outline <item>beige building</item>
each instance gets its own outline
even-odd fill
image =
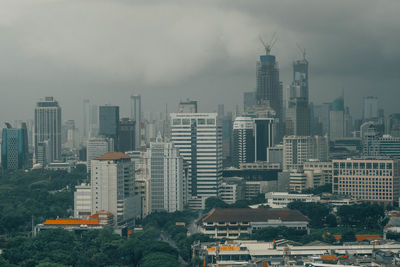
[[[398,201],[399,195],[399,165],[398,160],[393,160],[387,159],[383,160],[373,159],[349,159],[345,160],[333,160],[333,182],[332,189],[333,193],[337,193],[343,195],[351,196],[361,200],[388,203],[393,204],[394,201]]]

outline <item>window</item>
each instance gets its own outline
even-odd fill
[[[207,124],[210,125],[215,125],[215,119],[207,119]]]
[[[173,125],[181,125],[181,119],[173,119]]]

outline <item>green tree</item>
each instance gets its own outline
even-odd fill
[[[310,224],[312,227],[319,228],[323,227],[324,222],[326,217],[329,215],[330,209],[327,205],[319,203],[307,202],[296,201],[288,204],[288,208],[298,210],[305,215],[311,220]]]

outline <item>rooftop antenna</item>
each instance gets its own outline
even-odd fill
[[[267,43],[263,40],[261,36],[259,36],[259,38],[265,49],[266,53],[266,55],[270,55],[271,50],[274,45],[276,42],[277,41],[276,32],[275,32],[272,37],[269,43]]]
[[[296,45],[298,48],[300,52],[303,57],[303,60],[306,60],[306,52],[305,48],[301,47],[297,42]]]

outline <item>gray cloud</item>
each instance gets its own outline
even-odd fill
[[[162,111],[166,102],[174,110],[178,101],[188,97],[198,99],[202,110],[214,110],[218,103],[224,103],[229,110],[242,103],[242,93],[255,88],[255,62],[263,50],[258,40],[259,35],[269,38],[273,32],[278,32],[278,41],[273,49],[280,64],[282,81],[288,86],[291,78],[291,62],[300,57],[296,42],[306,48],[310,63],[311,81],[311,99],[316,103],[333,100],[344,86],[346,92],[346,100],[355,114],[360,115],[361,95],[378,95],[387,112],[396,112],[397,100],[400,96],[398,75],[400,54],[398,49],[400,20],[396,12],[400,7],[399,1],[320,1],[316,0],[292,1],[143,1],[28,0],[3,0],[0,9],[0,87],[0,120],[31,118],[36,100],[45,95],[54,95],[63,106],[64,118],[80,120],[82,98],[88,98],[99,104],[110,103],[121,105],[123,113],[128,114],[128,96],[133,92],[142,93],[145,111]]]

